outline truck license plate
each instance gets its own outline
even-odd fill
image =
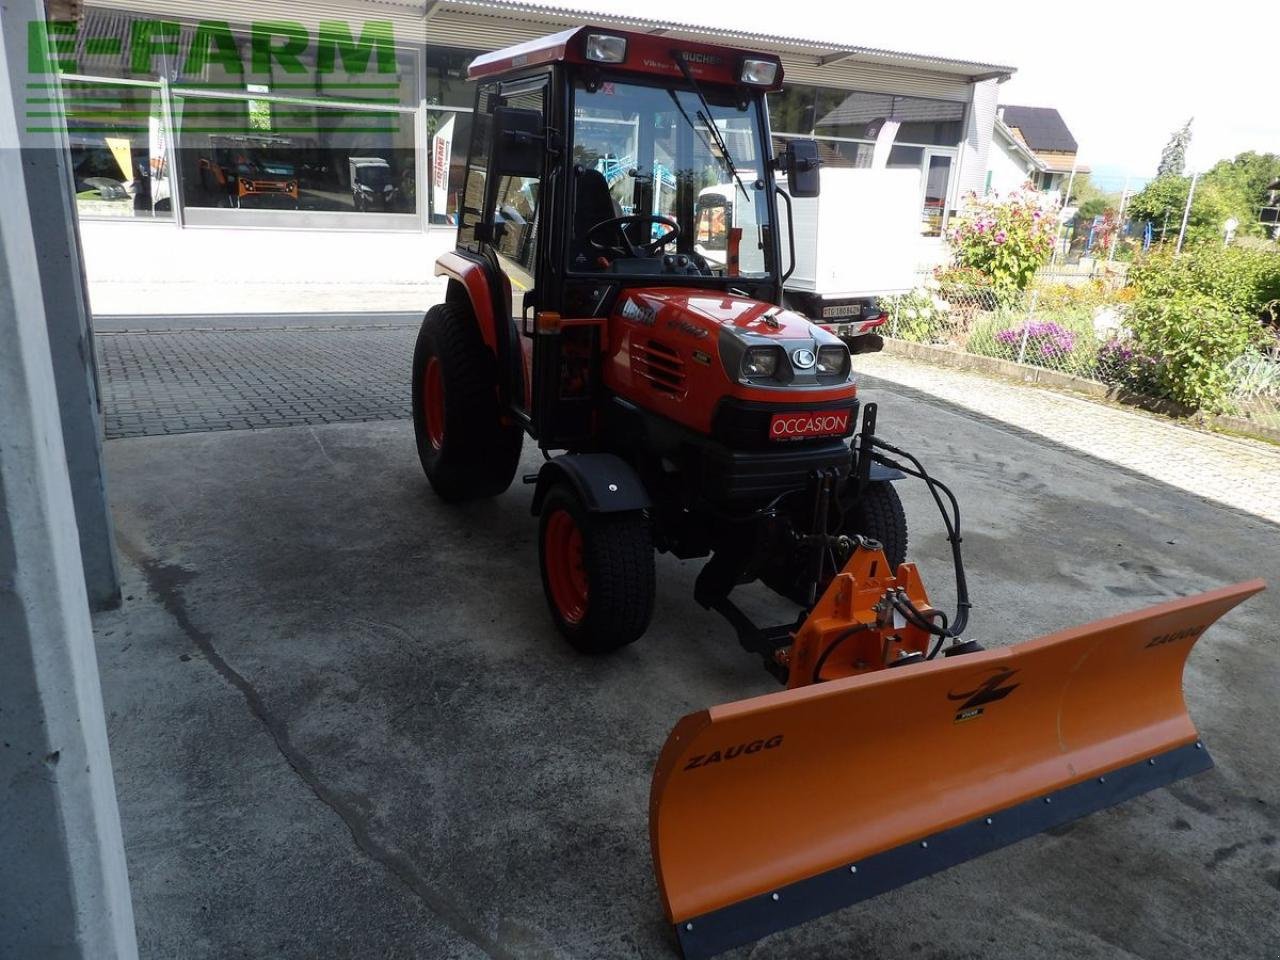
[[[846,410],[833,410],[829,411],[809,411],[774,414],[771,420],[769,435],[771,440],[781,441],[828,436],[843,436],[848,427],[850,412]]]

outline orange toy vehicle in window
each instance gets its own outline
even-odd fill
[[[786,171],[791,197],[813,197],[819,188],[816,146],[795,140],[775,158],[763,98],[783,82],[777,57],[671,38],[583,27],[477,58],[469,69],[478,91],[457,243],[435,266],[448,280],[446,301],[427,312],[414,352],[412,394],[417,449],[431,486],[447,501],[498,495],[514,480],[525,435],[547,455],[533,482],[543,586],[553,622],[579,651],[605,654],[643,635],[654,604],[655,548],[685,559],[708,557],[695,585],[695,600],[727,617],[742,644],[788,689],[703,710],[678,721],[659,757],[652,785],[650,827],[657,880],[678,948],[689,958],[712,954],[896,886],[1210,766],[1181,698],[1181,673],[1189,648],[1212,622],[1263,584],[1253,581],[990,651],[963,637],[970,604],[960,555],[959,504],[914,456],[876,437],[875,404],[860,405],[846,345],[781,302],[795,243],[780,234],[775,171]],[[893,483],[923,480],[939,507],[953,551],[958,607],[953,620],[932,605],[907,551],[907,522]],[[699,253],[698,196],[710,184],[731,184],[736,209],[722,257]],[[793,622],[758,626],[731,600],[734,587],[757,579],[801,607]]]

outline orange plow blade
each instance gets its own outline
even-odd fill
[[[1254,580],[1058,632],[1016,645],[895,668],[720,705],[684,717],[669,736],[654,773],[650,802],[651,845],[660,892],[684,957],[706,957],[872,896],[1210,767],[1181,695],[1187,653],[1206,628],[1265,584]]]

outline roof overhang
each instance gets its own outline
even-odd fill
[[[815,40],[592,11],[587,11],[520,0],[418,0],[430,6],[433,15],[449,12],[465,15],[496,16],[515,21],[532,21],[549,26],[576,27],[584,23],[658,36],[664,35],[775,54],[785,60],[795,58],[822,66],[850,62],[900,69],[918,70],[967,82],[1008,79],[1017,69],[1011,66],[868,47],[839,45]]]
[[[1011,147],[1012,151],[1033,165],[1038,172],[1045,172],[1047,167],[1013,132],[1003,121],[997,118],[994,124],[994,131],[1005,143]]]

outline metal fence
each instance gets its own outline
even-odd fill
[[[1154,378],[1156,361],[1143,356],[1127,335],[1124,319],[1133,295],[1124,285],[1124,274],[1040,274],[1028,290],[1001,294],[989,288],[950,283],[925,273],[910,293],[881,299],[889,318],[886,333],[891,337],[1052,370],[1139,392]],[[1280,342],[1252,352],[1233,363],[1229,369],[1233,387],[1222,412],[1255,421],[1271,429],[1280,429]]]

